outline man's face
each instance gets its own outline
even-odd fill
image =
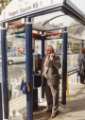
[[[49,47],[46,49],[46,54],[49,55],[53,53],[53,48]]]

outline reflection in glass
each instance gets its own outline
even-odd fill
[[[23,94],[20,88],[21,88],[21,84],[24,79],[24,81],[26,80],[25,75],[26,77],[25,72],[25,63],[24,65],[25,61],[25,39],[23,38],[18,38],[16,37],[16,33],[13,31],[15,31],[18,29],[16,28],[12,29],[9,29],[7,35],[7,51],[8,67],[8,79],[9,95],[9,120],[26,120],[26,95]],[[18,30],[19,32],[19,29]]]

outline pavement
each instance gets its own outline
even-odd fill
[[[69,79],[69,93],[67,93],[67,103],[66,105],[62,105],[60,102],[59,107],[59,109],[60,113],[53,119],[51,119],[51,113],[48,113],[44,111],[44,108],[38,111],[33,113],[33,120],[74,120],[72,119],[77,120],[85,120],[85,85],[80,84],[80,82],[76,80],[73,80],[73,82],[71,77],[70,75],[71,82]],[[45,106],[47,105],[45,104],[47,103],[43,102]],[[75,77],[73,76],[73,78],[77,78]]]

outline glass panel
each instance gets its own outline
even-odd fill
[[[33,18],[33,27],[40,30],[49,30],[47,31],[51,30],[55,29],[53,30],[64,27],[68,27],[75,24],[79,24],[76,20],[71,17],[69,17],[69,16],[64,14],[63,12],[59,11],[60,12],[56,12],[49,14],[44,15],[37,17]]]
[[[64,13],[60,11],[56,12],[44,15],[40,16],[34,18],[34,24],[37,23],[41,22],[42,23],[43,23],[50,19],[60,17],[58,16],[64,15]]]
[[[69,69],[72,69],[79,67],[78,66],[78,59],[80,51],[82,47],[82,40],[78,40],[77,38],[71,39],[73,38],[69,38],[68,47],[68,66],[67,66],[69,71]],[[85,41],[83,41],[83,46],[85,46]]]
[[[72,25],[73,24],[77,24],[77,22],[72,18],[66,15],[59,17],[51,21],[50,22],[49,24],[57,25],[57,26],[61,28],[62,27],[66,27],[64,26],[68,27]]]
[[[15,119],[16,120],[26,120],[26,95],[22,93],[21,87],[22,81],[26,81],[25,66],[25,41],[24,37],[20,38],[21,37],[17,37],[16,32],[16,31],[20,31],[22,29],[14,26],[17,26],[16,23],[10,26],[12,27],[8,29],[7,36],[7,50],[8,66],[8,79],[9,95],[9,120]]]
[[[58,27],[57,24],[58,26],[57,22],[55,26],[55,24],[50,24],[50,20],[51,21],[54,19],[56,19],[64,15],[64,13],[60,11],[58,12],[57,12],[49,14],[44,15],[37,17],[36,16],[33,20],[33,25],[34,29],[44,30],[48,30],[57,28]]]

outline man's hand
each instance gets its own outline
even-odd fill
[[[54,58],[54,54],[50,54],[50,59],[52,62]]]

